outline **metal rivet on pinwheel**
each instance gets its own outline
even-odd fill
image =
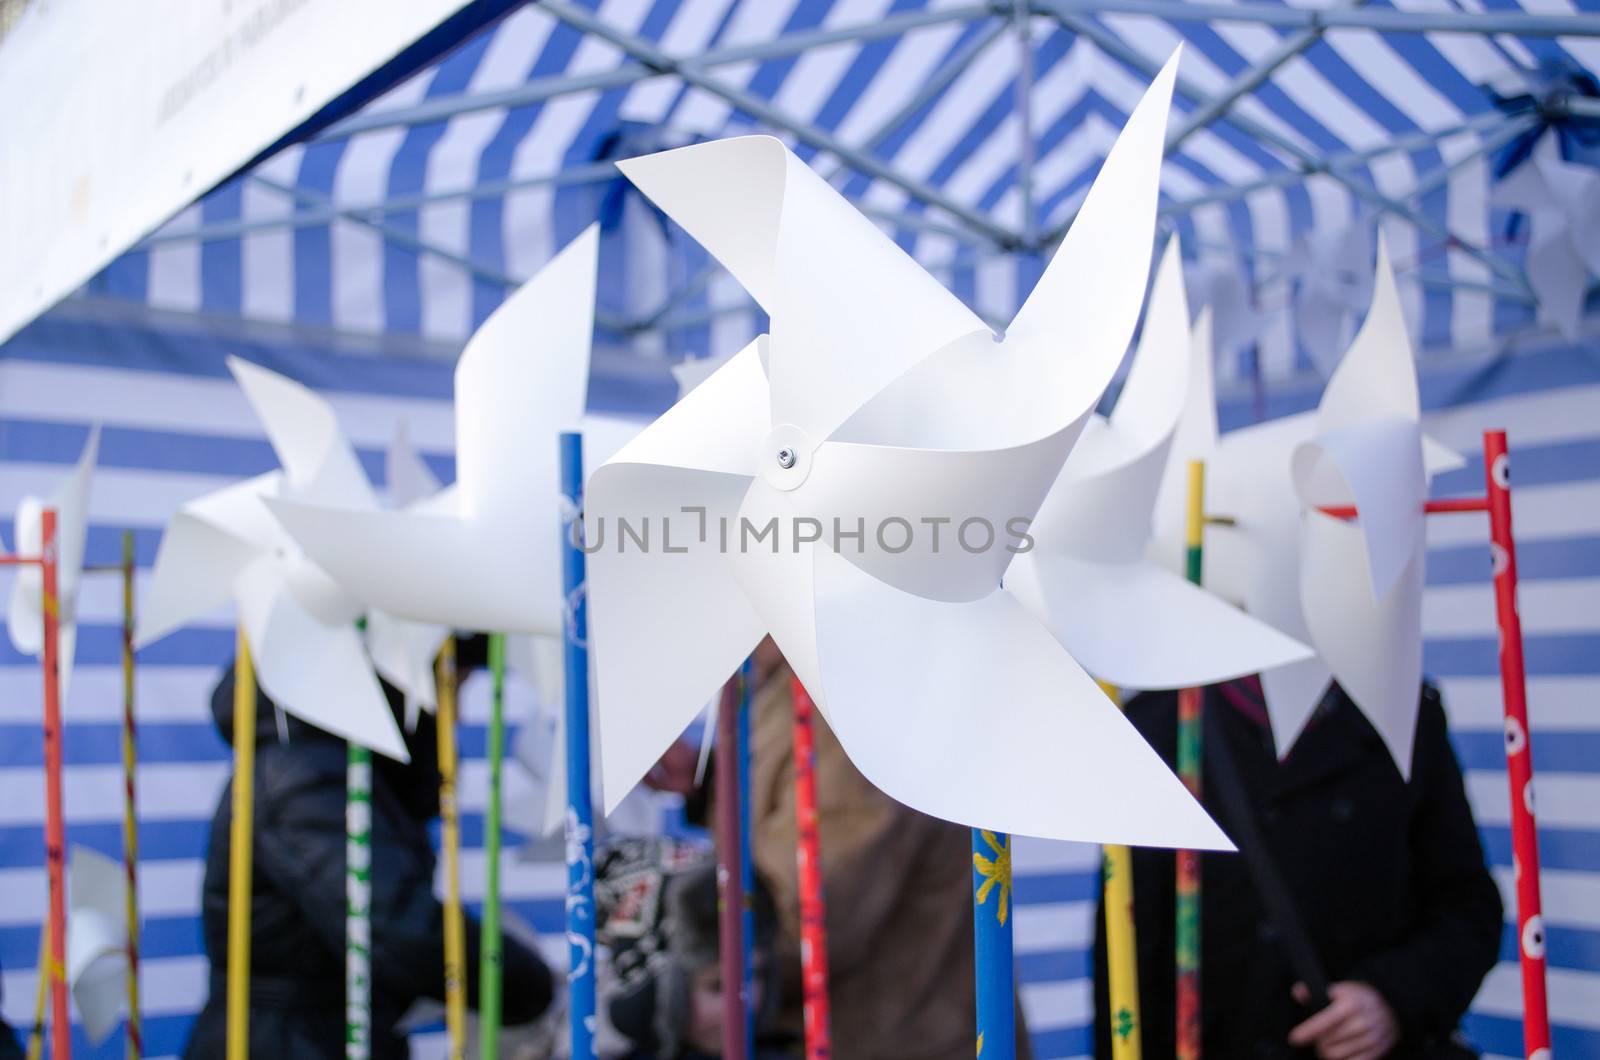
[[[1409,775],[1421,676],[1421,603],[1425,544],[1424,509],[1430,475],[1462,465],[1461,458],[1422,435],[1416,366],[1387,249],[1380,237],[1372,305],[1358,334],[1330,379],[1316,411],[1224,434],[1208,467],[1209,508],[1236,521],[1208,535],[1206,582],[1215,592],[1243,602],[1252,615],[1315,647],[1318,657],[1264,672],[1262,678],[1278,752],[1286,755],[1319,702],[1331,678],[1336,678],[1382,736],[1402,774]],[[1356,505],[1361,517],[1352,523],[1320,513],[1321,506]]]
[[[876,785],[902,802],[945,820],[1036,836],[1214,848],[1228,841],[1076,662],[1000,583],[1021,539],[1006,534],[1033,517],[1126,349],[1143,299],[1174,60],[1135,109],[1066,239],[1002,340],[776,139],[749,137],[706,143],[620,163],[623,173],[725,265],[770,315],[772,329],[714,373],[592,475],[586,505],[601,741],[607,802],[623,797],[769,630],[857,766]],[[653,523],[657,548],[642,551],[617,535],[619,524]],[[790,468],[774,456],[792,449]],[[987,523],[996,540],[981,548]]]
[[[59,609],[57,662],[60,702],[67,705],[76,644],[76,608],[83,569],[88,523],[88,505],[93,472],[98,456],[100,427],[93,426],[73,471],[46,502],[28,495],[19,502],[14,524],[16,554],[36,557],[42,549],[41,514],[47,506],[56,512],[57,586]],[[7,630],[13,646],[22,653],[42,658],[44,636],[41,568],[36,563],[17,566],[7,617]]]
[[[282,468],[227,487],[180,506],[163,537],[140,613],[136,642],[143,647],[232,600],[247,635],[260,684],[277,706],[314,726],[404,762],[409,755],[369,661],[356,622],[364,609],[301,551],[271,516],[265,503],[274,497],[376,507],[371,487],[330,406],[314,392],[282,376],[233,357],[228,366],[262,422]]]
[[[1310,657],[1313,651],[1145,557],[1152,532],[1152,515],[1190,379],[1191,337],[1178,240],[1171,239],[1156,274],[1143,329],[1127,378],[1111,417],[1093,416],[1030,529],[1037,547],[1015,559],[1004,582],[1090,673],[1121,688],[1146,689],[1203,686]]]

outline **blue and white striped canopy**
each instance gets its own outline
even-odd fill
[[[1182,42],[1181,86],[1163,184],[1165,226],[1182,237],[1196,299],[1217,304],[1225,427],[1313,405],[1317,363],[1300,327],[1307,276],[1349,258],[1325,250],[1384,226],[1419,343],[1430,430],[1470,455],[1484,426],[1511,431],[1558,1055],[1600,1055],[1600,418],[1600,338],[1555,338],[1523,279],[1526,226],[1490,203],[1495,166],[1549,124],[1580,131],[1596,112],[1584,77],[1600,75],[1600,17],[1564,0],[1411,0],[1352,8],[1137,0],[971,3],[894,0],[568,0],[527,5],[351,117],[214,190],[0,350],[0,512],[65,475],[92,421],[106,425],[91,511],[90,563],[114,560],[122,528],[134,529],[143,571],[176,504],[276,463],[221,364],[238,352],[328,392],[376,481],[397,419],[447,478],[452,444],[449,357],[508,291],[592,220],[603,222],[600,347],[591,402],[615,410],[655,411],[672,396],[667,363],[739,347],[766,323],[737,285],[616,178],[611,160],[689,141],[757,130],[780,134],[988,319],[1009,319],[1154,69]],[[207,822],[228,765],[208,717],[208,689],[231,650],[231,615],[220,614],[144,652],[139,674],[148,1054],[176,1054],[206,987],[196,909]],[[1510,841],[1485,527],[1470,515],[1430,527],[1427,669],[1442,683],[1487,850],[1503,885],[1509,883]],[[1018,851],[1019,962],[1039,1056],[1076,1056],[1090,1049],[1086,952],[1099,863],[1092,847],[1025,843]],[[44,888],[37,664],[0,643],[0,948],[6,1016],[30,1023]],[[90,578],[66,737],[68,838],[119,854],[117,592]],[[1467,1022],[1476,1043],[1496,1056],[1520,1052],[1515,934],[1509,923],[1502,957]],[[548,935],[559,932],[561,874],[535,863],[506,878],[513,907]],[[466,808],[481,809],[484,704],[468,695]],[[1481,461],[1436,483],[1446,493],[1481,489]],[[468,863],[468,896],[481,896],[481,855]],[[419,1035],[419,1055],[442,1055],[435,1033]],[[1356,282],[1345,328],[1365,309]],[[481,840],[481,816],[469,815],[468,840]]]

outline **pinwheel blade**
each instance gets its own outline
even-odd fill
[[[382,612],[368,612],[364,638],[366,649],[377,672],[406,696],[408,702],[416,702],[431,711],[437,707],[437,689],[433,663],[449,632],[448,627],[397,619]]]
[[[1410,776],[1422,667],[1421,613],[1425,546],[1421,539],[1413,543],[1412,551],[1387,595],[1375,603],[1368,593],[1368,579],[1363,576],[1370,552],[1361,530],[1340,520],[1310,513],[1301,529],[1301,549],[1318,561],[1302,565],[1301,578],[1307,625],[1323,659],[1381,736],[1403,776]]]
[[[386,455],[385,476],[390,507],[398,509],[407,507],[437,492],[441,484],[410,440],[407,426],[404,420],[399,420]]]
[[[360,633],[354,624],[329,625],[313,617],[285,588],[275,560],[263,557],[246,568],[237,579],[237,599],[262,688],[279,707],[315,727],[404,763],[410,759],[395,719],[367,657]]]
[[[1065,404],[1092,406],[1110,382],[1134,332],[1143,302],[1154,236],[1156,206],[1172,90],[1182,50],[1175,50],[1138,103],[1111,149],[1082,206],[1041,279],[1008,328],[1007,343],[1021,341],[1032,355],[1039,386],[1064,395]]]
[[[104,1041],[120,1022],[125,1002],[128,930],[122,865],[90,848],[74,845],[70,851],[68,874],[70,909],[67,921],[67,977],[86,1034],[95,1045]]]
[[[1231,843],[1094,682],[1008,593],[1000,590],[981,600],[956,604],[931,601],[887,587],[825,548],[815,550],[816,614],[821,663],[820,683],[807,686],[853,762],[870,781],[896,799],[929,815],[970,825],[1043,838],[1201,849],[1231,849]]]
[[[229,357],[227,364],[262,424],[285,473],[285,494],[305,502],[338,504],[356,507],[376,507],[376,498],[355,453],[338,424],[336,414],[326,400],[300,383],[237,357]]]
[[[14,526],[18,554],[37,556],[42,547],[42,510],[47,504],[56,511],[57,596],[60,602],[58,633],[58,673],[61,701],[67,703],[76,645],[76,608],[85,554],[92,475],[98,456],[100,428],[95,424],[71,473],[47,502],[25,497],[18,509]],[[18,568],[8,609],[7,628],[14,647],[26,654],[41,655],[43,647],[42,570],[31,565]]]
[[[459,360],[455,375],[457,485],[463,517],[476,520],[512,520],[524,525],[550,525],[530,513],[552,511],[551,499],[558,495],[558,435],[563,430],[577,430],[586,405],[599,228],[592,224],[500,305],[470,338]],[[554,550],[558,535],[554,530],[546,538]]]
[[[606,813],[614,809],[688,725],[704,703],[738,667],[767,631],[734,577],[721,543],[724,529],[731,537],[728,548],[738,548],[740,503],[751,483],[742,476],[622,461],[603,466],[590,479],[586,503],[591,546],[599,549],[588,559],[589,621],[598,701],[605,705],[598,715]],[[650,526],[649,548],[624,535],[623,523],[632,518],[632,526]],[[706,390],[704,385],[688,397],[692,401]]]
[[[1006,576],[1006,589],[1045,624],[1088,672],[1126,689],[1163,689],[1208,685],[1312,658],[1311,649],[1152,563],[1107,564],[1038,550],[1019,556]]]
[[[1070,231],[998,346],[984,330],[953,337],[927,354],[853,413],[833,439],[837,441],[929,449],[974,450],[1018,449],[1078,426],[1101,397],[1121,361],[1138,320],[1148,273],[1166,118],[1177,54],[1144,96],[1113,147]],[[774,394],[781,393],[782,381],[774,374]],[[826,317],[826,306],[814,310]]]
[[[815,447],[868,399],[923,357],[963,335],[988,332],[988,328],[853,205],[773,137],[751,136],[704,143],[618,163],[623,173],[732,272],[772,318],[769,369],[773,383],[769,423],[795,425]]]
[[[767,382],[760,363],[758,343],[753,342],[590,474],[585,500],[591,634],[603,775],[607,813],[617,806],[767,631],[740,588],[728,561],[741,545],[740,505],[751,484],[758,447],[767,430]]]

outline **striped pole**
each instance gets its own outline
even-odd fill
[[[582,435],[564,431],[560,437],[561,484],[563,501],[563,551],[565,699],[567,786],[566,857],[567,872],[566,931],[569,948],[569,1017],[571,1032],[571,1056],[576,1060],[592,1060],[595,1054],[596,1002],[593,815],[591,773],[586,566],[582,543],[583,480]]]
[[[245,629],[241,623],[238,630],[234,696],[234,747],[235,757],[230,830],[226,1032],[226,1060],[249,1060],[249,996],[250,992],[255,746],[257,705],[255,676]]]
[[[1487,431],[1483,440],[1490,522],[1494,588],[1497,608],[1507,767],[1511,796],[1514,876],[1516,891],[1520,966],[1522,983],[1525,1055],[1532,1060],[1549,1060],[1551,1039],[1546,990],[1546,952],[1541,910],[1540,874],[1522,636],[1517,597],[1517,567],[1513,533],[1507,443],[1505,431]]]
[[[465,1060],[466,994],[465,926],[460,883],[460,821],[457,794],[457,769],[456,641],[453,635],[447,637],[439,653],[435,668],[437,695],[437,749],[440,778],[441,844],[446,876],[446,892],[444,906],[444,983],[450,1060]]]
[[[64,955],[66,951],[65,837],[62,792],[62,723],[60,698],[58,560],[57,512],[48,508],[41,513],[41,553],[43,633],[42,658],[44,690],[44,745],[46,784],[46,842],[50,912],[50,960],[47,967],[50,980],[53,1060],[67,1060],[71,1053],[71,1021]]]
[[[370,749],[349,742],[347,749],[346,836],[346,1060],[368,1060],[371,1048],[371,877],[372,759]]]
[[[488,636],[488,658],[492,679],[492,700],[487,752],[489,774],[485,824],[485,893],[481,926],[479,1014],[480,1053],[482,1060],[497,1060],[501,1017],[502,957],[500,874],[501,834],[501,785],[505,735],[504,717],[505,635],[496,633]]]
[[[123,605],[122,658],[123,697],[122,756],[124,787],[124,809],[123,826],[127,935],[127,980],[128,1014],[126,1029],[127,1060],[140,1060],[143,1054],[139,980],[140,926],[137,887],[138,844],[136,799],[137,777],[137,735],[135,719],[136,692],[134,635],[135,623],[134,581],[135,569],[134,535],[126,529],[122,536],[122,601]]]
[[[1201,894],[1200,855],[1196,850],[1179,850],[1176,854],[1176,1049],[1179,1060],[1197,1060],[1201,1054],[1200,1011]],[[1178,691],[1178,706],[1176,763],[1178,775],[1194,798],[1201,798],[1202,770],[1202,689],[1186,688]],[[1204,463],[1197,460],[1189,462],[1186,531],[1186,572],[1189,580],[1198,585],[1202,579],[1202,553],[1204,518]]]
[[[831,1023],[828,987],[827,942],[816,793],[813,701],[797,677],[792,682],[794,724],[793,737],[797,826],[797,860],[800,914],[802,993],[806,1060],[827,1060],[831,1055]]]
[[[740,745],[739,736],[740,678],[736,675],[722,686],[717,715],[717,741],[720,747],[715,763],[715,787],[719,932],[719,960],[723,990],[722,1055],[725,1060],[746,1060],[746,1024],[744,910],[743,880],[744,876],[740,786]]]
[[[972,829],[974,877],[973,890],[976,968],[976,1055],[982,1060],[1014,1060],[1016,1055],[1013,920],[1010,914],[1012,881],[1012,843],[1010,834]]]
[[[1133,867],[1130,847],[1119,844],[1106,844],[1103,849],[1103,878],[1111,1041],[1113,1060],[1140,1060],[1142,1048],[1137,967],[1136,929],[1134,915]],[[1117,687],[1100,681],[1102,688],[1114,702],[1120,703]]]
[[[746,1056],[753,1056],[755,1052],[754,959],[754,900],[755,880],[751,833],[751,738],[750,733],[753,660],[747,659],[741,668],[738,679],[740,690],[737,733],[739,780],[740,857],[742,909],[743,974],[741,989],[744,1002],[744,1031]]]

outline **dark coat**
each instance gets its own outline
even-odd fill
[[[0,1014],[0,1060],[22,1060],[25,1054],[13,1030]]]
[[[258,688],[251,969],[250,1053],[251,1057],[338,1058],[345,1056],[345,799],[347,752],[344,742],[285,715],[288,744],[279,743],[277,710]],[[413,763],[405,766],[374,754],[372,802],[371,939],[372,1057],[407,1058],[408,1042],[395,1026],[416,999],[443,997],[443,915],[433,892],[435,860],[426,825],[439,812],[435,733],[431,716],[424,714],[407,741]],[[212,970],[210,996],[195,1025],[185,1055],[193,1060],[225,1055],[228,886],[232,782],[221,796],[213,819],[203,891],[202,928]],[[503,1016],[508,1025],[530,1021],[546,1010],[552,995],[551,973],[536,954],[508,936],[503,943]],[[232,744],[232,667],[213,694],[213,712],[224,739]],[[480,930],[469,915],[466,933],[469,1004],[476,1006]]]
[[[1284,762],[1277,763],[1256,690],[1241,683],[1206,690],[1204,742],[1226,739],[1264,838],[1295,900],[1330,981],[1359,980],[1377,988],[1395,1012],[1404,1038],[1392,1056],[1438,1056],[1497,958],[1502,930],[1501,895],[1488,871],[1436,691],[1424,689],[1410,783],[1404,781],[1374,728],[1340,689],[1333,687]],[[1294,976],[1240,855],[1208,852],[1202,856],[1201,1005],[1204,1055],[1219,1057],[1286,1057],[1300,1055],[1286,1045],[1287,1032],[1310,1013],[1291,999]],[[1136,928],[1144,1056],[1174,1056],[1174,854],[1140,848],[1133,852]],[[1170,765],[1175,760],[1176,694],[1139,695],[1127,707],[1131,721]],[[1097,1055],[1109,1058],[1103,908],[1097,918],[1096,967]],[[1206,807],[1232,838],[1240,835],[1211,786],[1204,785]],[[1214,769],[1209,749],[1204,770]]]

